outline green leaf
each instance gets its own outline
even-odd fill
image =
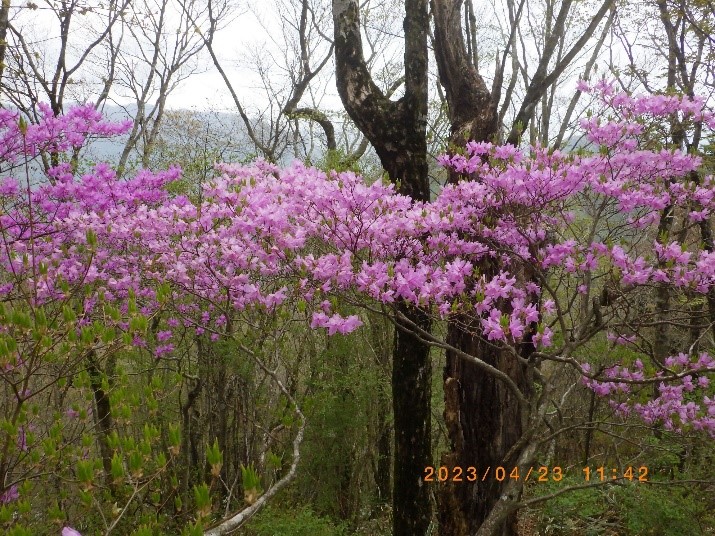
[[[33,533],[29,530],[21,526],[14,526],[10,531],[6,533],[7,535],[8,536],[33,536]]]
[[[3,505],[0,509],[0,524],[5,524],[11,521],[13,516],[13,509],[6,505]]]
[[[117,453],[115,453],[112,458],[111,463],[111,474],[115,481],[124,478],[124,469],[121,456]]]
[[[203,526],[200,520],[196,520],[198,521],[193,525],[186,527],[182,530],[182,536],[203,536]]]
[[[243,465],[240,466],[242,478],[242,485],[244,489],[248,489],[261,490],[261,481],[259,476],[252,463],[247,466]]]
[[[200,516],[205,516],[210,512],[211,504],[211,500],[208,487],[206,483],[199,485],[194,485],[194,497],[196,505],[198,511]]]
[[[140,452],[135,450],[129,454],[128,466],[130,471],[133,476],[138,477],[143,473],[142,469],[143,463],[143,458]]]
[[[65,305],[63,308],[63,318],[65,322],[70,323],[76,321],[76,315],[74,311],[69,305]]]
[[[30,329],[32,325],[31,317],[26,313],[22,311],[13,311],[11,318],[11,322],[17,326],[26,329]]]
[[[93,247],[97,245],[97,236],[93,229],[87,229],[86,234],[85,233],[87,244],[92,247]]]
[[[82,502],[84,506],[88,507],[92,505],[92,495],[90,492],[86,491],[80,490],[79,495],[80,495],[80,499]]]
[[[108,344],[116,339],[116,333],[115,328],[111,326],[108,326],[103,329],[101,339],[103,343]]]
[[[142,315],[138,315],[140,316],[136,316],[130,320],[130,325],[129,327],[130,331],[137,331],[142,333],[146,331],[148,326],[146,317]]]
[[[77,477],[80,482],[84,484],[91,484],[94,476],[93,465],[90,461],[84,460],[79,460],[76,465],[76,469]],[[91,503],[91,496],[90,501]]]
[[[150,527],[146,525],[142,525],[133,532],[132,531],[132,536],[153,536],[153,531]]]
[[[219,448],[217,439],[215,439],[213,445],[207,449],[207,461],[212,465],[218,464],[222,463],[222,454]]]
[[[170,424],[168,431],[168,437],[170,448],[170,453],[177,455],[181,444],[181,429],[180,425],[176,424]]]
[[[64,510],[60,509],[56,501],[48,508],[48,515],[50,519],[54,522],[61,523],[65,520],[65,515]]]
[[[43,327],[47,326],[47,318],[45,312],[43,308],[38,308],[35,312],[35,322],[36,326]]]
[[[94,332],[90,326],[82,326],[80,336],[81,342],[88,345],[92,343],[94,339]]]

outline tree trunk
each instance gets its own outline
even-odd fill
[[[195,429],[194,423],[197,419],[197,412],[195,404],[202,391],[203,383],[202,378],[198,378],[187,386],[188,391],[186,402],[181,401],[181,406],[182,424],[181,428],[182,436],[179,467],[184,471],[181,483],[181,495],[184,500],[189,500],[189,493],[195,483],[198,482],[198,469],[199,465],[198,447],[200,440],[200,436]]]
[[[513,452],[509,459],[504,459],[507,453],[521,437],[523,432],[522,413],[514,394],[498,379],[480,370],[473,364],[448,351],[444,372],[445,404],[444,416],[452,449],[441,456],[441,465],[450,468],[449,475],[455,474],[454,467],[462,468],[464,474],[462,482],[447,481],[441,487],[439,497],[439,514],[440,534],[444,536],[465,536],[474,534],[486,519],[499,499],[519,452]],[[497,351],[473,333],[479,328],[473,325],[468,329],[463,328],[464,317],[450,321],[448,328],[447,342],[456,348],[475,356],[507,374],[524,393],[529,392],[525,369],[510,353]],[[516,511],[508,516],[501,530],[502,535],[516,535]],[[502,485],[496,478],[496,467],[504,467],[507,476]],[[478,477],[473,483],[466,478],[468,467],[475,467]]]
[[[388,420],[388,401],[381,398],[379,401],[377,425],[379,426],[376,450],[377,463],[375,469],[375,479],[377,490],[377,502],[380,504],[385,504],[389,502],[391,485],[391,479],[392,437],[391,439],[392,428]]]
[[[391,499],[392,463],[392,442],[393,428],[390,416],[392,407],[390,398],[381,389],[376,400],[377,409],[376,428],[377,435],[375,447],[376,453],[376,462],[374,466],[374,478],[377,489],[376,505],[388,505]],[[370,323],[372,331],[372,345],[375,350],[376,365],[381,372],[387,373],[391,366],[390,357],[394,341],[388,337],[389,333],[384,319],[379,317],[372,317]]]
[[[2,0],[0,7],[0,81],[1,81],[5,66],[5,59],[7,47],[7,33],[9,18],[10,0]]]
[[[444,415],[451,449],[441,456],[441,465],[448,467],[450,476],[456,474],[454,468],[461,468],[463,475],[462,482],[448,481],[441,485],[438,500],[438,518],[441,536],[465,536],[475,534],[492,511],[509,482],[508,477],[501,483],[495,479],[496,467],[503,467],[509,474],[520,452],[514,452],[509,460],[503,458],[523,434],[522,414],[515,396],[500,380],[483,372],[451,351],[447,351],[444,373],[445,403]],[[492,94],[469,59],[462,36],[459,0],[433,0],[432,5],[435,18],[435,52],[440,78],[447,97],[451,125],[450,148],[464,147],[467,141],[499,141],[497,97]],[[524,368],[513,356],[486,344],[479,335],[481,328],[467,317],[459,315],[449,320],[447,342],[452,346],[478,358],[507,374],[524,393],[529,391]],[[516,510],[504,514],[494,530],[505,536],[517,535]],[[480,272],[488,277],[497,274],[500,268],[492,263],[481,263]],[[479,477],[473,482],[467,480],[468,467],[475,467]],[[449,182],[456,183],[461,177],[451,172]]]
[[[397,101],[392,101],[374,84],[363,56],[358,2],[354,0],[333,0],[333,10],[337,88],[347,112],[375,149],[385,170],[400,192],[417,201],[428,201],[430,196],[428,176],[426,131],[427,109],[427,39],[429,24],[426,0],[405,0],[404,30],[405,34],[405,95]],[[428,487],[423,480],[425,467],[431,464],[431,367],[429,347],[398,325],[393,353],[392,383],[395,438],[393,505],[393,535],[398,536],[417,536],[426,534],[429,529],[432,513]],[[407,319],[425,330],[430,330],[430,320],[423,311],[403,303],[397,307]]]
[[[97,429],[97,440],[99,444],[105,480],[112,496],[116,493],[111,470],[113,451],[109,443],[109,439],[113,426],[113,421],[110,398],[108,394],[103,387],[103,376],[100,370],[96,351],[92,349],[88,354],[88,370],[90,378],[90,384],[94,395],[95,409],[94,416]],[[115,358],[111,357],[108,364],[106,376],[109,382],[115,366],[112,366]]]
[[[475,365],[448,351],[444,371],[445,405],[444,415],[450,442],[450,451],[442,455],[441,465],[448,467],[452,475],[456,466],[466,472],[468,467],[475,467],[479,475],[476,481],[446,482],[440,488],[438,507],[440,534],[444,536],[465,536],[475,534],[499,499],[502,486],[494,477],[495,468],[501,466],[508,470],[514,460],[503,460],[504,456],[522,435],[521,415],[515,397],[502,382],[478,369]],[[497,106],[483,80],[463,53],[464,47],[460,31],[456,36],[454,31],[461,24],[458,3],[435,1],[435,50],[441,81],[446,90],[451,124],[450,147],[463,147],[468,140],[494,141],[498,138]],[[451,320],[448,327],[447,343],[507,373],[521,389],[525,384],[522,368],[514,359],[485,344],[479,337],[479,325],[465,329],[468,318],[458,317]],[[500,530],[504,536],[516,534],[516,513],[511,513]],[[487,276],[498,271],[497,267],[480,266],[480,271]],[[450,182],[456,182],[460,177],[450,173]],[[488,468],[491,474],[482,479]]]
[[[432,516],[429,487],[423,480],[426,465],[432,465],[431,436],[431,378],[432,374],[429,347],[417,340],[413,335],[397,329],[395,336],[395,347],[393,357],[392,383],[395,437],[394,489],[393,494],[393,536],[409,536],[427,534]],[[430,330],[430,319],[423,311],[403,304],[400,311],[423,330]]]

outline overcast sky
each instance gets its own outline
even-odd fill
[[[265,106],[267,102],[264,90],[249,51],[256,50],[264,54],[278,54],[281,43],[278,17],[271,2],[252,2],[249,10],[245,7],[239,7],[229,24],[222,28],[214,38],[214,48],[236,92],[248,108]],[[168,101],[169,108],[192,108],[208,110],[235,111],[235,107],[221,77],[214,67],[209,54],[203,50],[199,69],[185,80],[172,93]],[[27,2],[13,3],[10,16],[12,23],[22,30],[23,36],[32,47],[48,52],[48,65],[53,65],[59,49],[59,27],[57,18],[45,2],[37,1],[35,8],[29,8]],[[83,27],[91,18],[74,15],[72,22],[72,29],[70,35],[70,46],[83,46],[90,40]],[[123,95],[115,89],[111,96],[117,103],[128,104],[133,101],[130,95]],[[334,84],[330,84],[329,105],[341,106]],[[87,3],[97,6],[102,5],[100,1]],[[151,5],[151,2],[141,2],[137,5]]]

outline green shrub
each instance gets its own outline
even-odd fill
[[[705,534],[704,525],[712,515],[703,501],[701,496],[695,495],[678,486],[654,485],[633,485],[613,490],[623,520],[629,534],[648,536],[693,536]]]
[[[318,516],[309,509],[298,507],[294,510],[280,510],[269,507],[258,515],[255,519],[250,521],[245,534],[249,536],[339,536],[347,534],[345,526],[336,524],[327,518]]]
[[[676,485],[658,484],[643,484],[634,482],[621,486],[612,486],[578,490],[561,495],[541,505],[534,512],[538,525],[538,534],[546,536],[564,536],[578,533],[589,536],[692,536],[710,534],[715,523],[715,519],[705,494],[696,494]],[[567,482],[565,478],[562,482],[544,484],[531,490],[536,496],[552,493],[564,486],[578,484],[577,479]]]

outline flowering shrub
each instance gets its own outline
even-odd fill
[[[147,421],[141,439],[99,433],[99,455],[92,449],[91,410],[99,408],[109,386],[101,369],[122,366],[112,358],[120,349],[144,348],[156,362],[170,361],[186,331],[215,340],[234,336],[238,313],[275,310],[290,302],[310,317],[310,325],[332,334],[352,332],[363,323],[358,315],[341,316],[339,302],[389,309],[404,300],[445,319],[456,313],[474,319],[486,341],[513,351],[527,343],[537,350],[532,357],[571,363],[597,395],[623,397],[613,402],[623,414],[632,409],[646,421],[680,429],[687,425],[715,436],[715,409],[708,378],[715,366],[708,352],[683,352],[659,362],[651,352],[647,366],[640,360],[600,370],[576,358],[579,346],[606,333],[613,344],[637,347],[649,338],[654,312],[633,316],[619,307],[661,285],[689,300],[712,291],[715,281],[715,253],[702,245],[695,226],[708,220],[715,205],[714,185],[711,177],[695,180],[701,160],[676,149],[647,148],[646,125],[675,116],[715,126],[701,101],[668,97],[631,98],[602,83],[592,89],[619,119],[610,121],[588,118],[581,123],[593,150],[568,153],[535,147],[526,154],[511,146],[469,143],[464,154],[440,157],[442,164],[472,179],[446,186],[433,203],[417,203],[378,182],[367,186],[355,173],[324,173],[297,163],[283,170],[261,161],[250,166],[220,165],[217,178],[205,186],[200,203],[167,194],[165,186],[180,176],[178,168],[156,174],[144,170],[128,181],[119,181],[110,167],[100,164],[89,174],[75,178],[69,165],[61,164],[48,172],[51,183],[32,189],[9,177],[0,183],[1,235],[0,375],[4,386],[2,430],[4,479],[0,522],[9,523],[13,509],[31,509],[24,498],[47,464],[59,464],[58,481],[72,481],[86,508],[107,509],[92,496],[97,473],[104,472],[108,504],[119,498],[127,504],[144,491],[160,504],[173,485],[167,484],[180,439],[175,430],[168,448],[159,447],[158,432]],[[63,151],[82,143],[88,134],[111,134],[124,128],[105,125],[87,107],[32,127],[23,127],[11,113],[0,114],[0,130],[8,141],[3,160],[13,166],[41,150]],[[61,387],[73,403],[52,420],[34,414],[40,396],[51,386]],[[669,206],[683,212],[683,228],[675,238],[658,234],[659,224]],[[629,396],[632,387],[658,381],[660,396],[645,401]],[[126,512],[126,505],[102,518],[110,531]],[[598,207],[584,231],[579,227],[590,207]],[[53,513],[58,524],[66,521],[65,509],[57,506]],[[199,510],[208,515],[206,489]],[[149,388],[146,404],[155,405]],[[111,399],[121,409],[121,396]]]
[[[0,182],[0,384],[3,394],[0,400],[0,463],[3,478],[0,499],[0,523],[8,534],[36,534],[54,525],[65,536],[80,534],[67,523],[93,531],[100,530],[89,511],[104,519],[102,532],[121,526],[132,492],[140,498],[154,494],[174,457],[179,438],[172,439],[170,450],[160,448],[158,428],[151,423],[135,422],[142,433],[138,442],[120,427],[115,431],[111,425],[130,415],[137,395],[127,390],[125,363],[117,364],[117,352],[126,347],[121,335],[133,338],[129,326],[135,329],[147,320],[137,309],[136,300],[125,295],[123,313],[93,284],[92,267],[97,260],[116,253],[100,248],[93,233],[60,224],[75,213],[123,208],[129,211],[166,198],[160,186],[178,174],[178,170],[156,175],[144,172],[128,182],[118,182],[112,170],[103,165],[78,180],[72,174],[70,164],[63,162],[48,170],[44,184],[31,188],[44,166],[33,166],[32,162],[51,152],[50,160],[62,161],[62,152],[78,149],[89,137],[113,135],[126,131],[128,124],[106,124],[92,107],[80,107],[57,119],[46,109],[41,124],[29,125],[7,110],[0,113],[0,127],[5,149],[0,166],[5,175]],[[158,409],[155,381],[154,389],[144,393],[144,402],[150,414]]]

